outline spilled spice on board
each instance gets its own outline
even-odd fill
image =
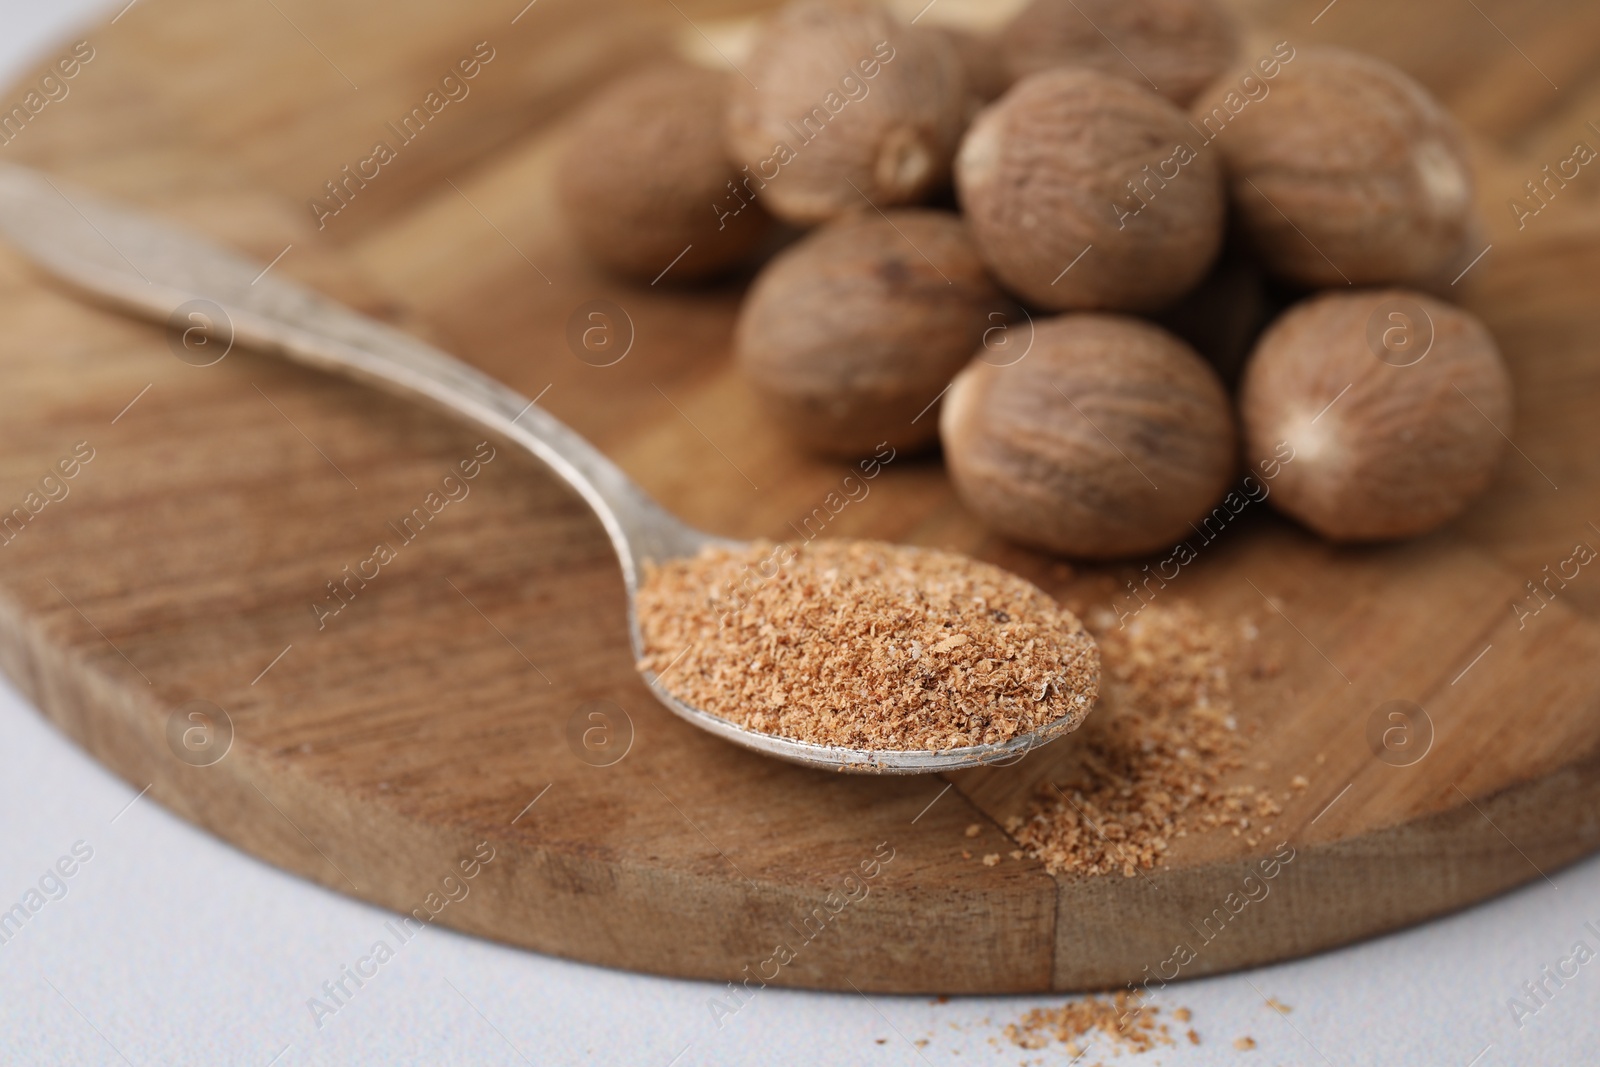
[[[1250,785],[1223,785],[1230,773],[1242,767],[1246,740],[1235,721],[1226,662],[1230,651],[1225,634],[1191,605],[1180,602],[1171,606],[1149,605],[1124,627],[1108,626],[1099,638],[1104,668],[1102,705],[1069,743],[1064,772],[1041,784],[1025,815],[1008,818],[1005,829],[1052,873],[1104,874],[1119,871],[1128,878],[1157,864],[1176,838],[1226,828],[1254,843],[1257,830],[1282,810],[1266,790]]]
[[[869,541],[825,540],[799,547],[759,542],[736,548],[707,547],[698,555],[648,568],[635,602],[644,648],[639,665],[682,701],[750,729],[807,742],[852,748],[939,750],[1003,742],[1061,719],[1074,729],[1088,713],[1098,692],[1099,659],[1095,643],[1080,621],[1034,585],[1000,568],[949,552]]]

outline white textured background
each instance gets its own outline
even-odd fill
[[[637,1067],[715,1064],[1066,1064],[1061,1048],[1027,1054],[1005,1042],[1000,1027],[1033,1005],[1060,1003],[1061,998],[927,999],[764,991],[719,1030],[706,1005],[717,986],[636,976],[557,960],[429,928],[406,946],[319,1030],[305,1001],[382,935],[387,914],[285,875],[182,823],[108,774],[45,723],[14,691],[0,682],[0,912],[17,902],[79,840],[94,855],[16,937],[0,946],[0,1064],[96,1065],[507,1064],[619,1063]],[[1283,966],[1169,987],[1156,1004],[1188,1007],[1204,1043],[1119,1058],[1108,1048],[1090,1048],[1083,1060],[1142,1065],[1571,1064],[1600,1063],[1600,958],[1585,966],[1519,1029],[1507,1001],[1581,939],[1600,952],[1584,921],[1600,926],[1600,860],[1593,860],[1478,908],[1401,934]],[[124,0],[0,0],[0,82],[94,11],[120,9]],[[1231,1042],[1241,1034],[1256,1038],[1256,1051],[1236,1052]],[[1263,995],[1293,1006],[1287,1017],[1266,1008]]]

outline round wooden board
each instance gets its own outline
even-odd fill
[[[1187,942],[1202,946],[1185,976],[1299,955],[1457,908],[1553,870],[1600,844],[1599,579],[1585,570],[1522,626],[1511,606],[1580,542],[1600,545],[1596,336],[1600,216],[1581,188],[1549,206],[1549,225],[1519,233],[1503,224],[1504,200],[1578,129],[1501,39],[1458,13],[1416,12],[1417,32],[1401,42],[1379,33],[1386,5],[1348,0],[1316,28],[1295,13],[1293,40],[1371,43],[1429,81],[1477,133],[1494,249],[1458,288],[1502,340],[1518,389],[1516,440],[1491,494],[1458,523],[1415,544],[1337,552],[1264,513],[1242,517],[1169,589],[1230,629],[1250,621],[1260,634],[1234,669],[1238,718],[1254,740],[1240,778],[1285,793],[1296,774],[1309,778],[1259,848],[1227,834],[1193,835],[1147,877],[1054,878],[1032,859],[982,866],[977,855],[1011,850],[1000,827],[1061,764],[1071,739],[1008,767],[913,779],[838,777],[764,760],[697,732],[656,704],[630,668],[620,576],[598,524],[536,464],[433,413],[241,350],[205,369],[179,362],[162,331],[74,302],[0,249],[0,505],[19,504],[82,441],[94,458],[0,549],[0,664],[47,715],[131,786],[239,847],[322,884],[404,912],[433,905],[460,861],[494,850],[466,902],[444,908],[438,922],[544,952],[649,972],[740,981],[867,863],[870,887],[780,970],[779,984],[886,991],[991,992],[1081,988],[1137,980]],[[606,76],[694,32],[673,6],[545,0],[516,18],[515,4],[259,5],[146,0],[85,34],[95,55],[5,149],[6,154],[214,235],[337,297],[439,343],[547,405],[690,522],[728,535],[784,537],[839,484],[846,467],[805,460],[765,426],[725,356],[740,287],[689,292],[614,283],[576,257],[546,194],[561,114]],[[1127,568],[1075,572],[992,539],[954,499],[937,461],[897,458],[825,531],[958,548],[1015,569],[1066,600],[1109,608]],[[471,85],[319,231],[307,204],[481,42],[494,51]],[[479,447],[496,451],[477,477],[320,631],[311,605]],[[636,331],[628,357],[605,369],[578,360],[565,340],[572,311],[593,298],[620,304]],[[1554,3],[1519,13],[1525,39],[1571,41],[1548,73],[1581,87],[1600,34],[1561,31],[1594,13]],[[1367,722],[1391,698],[1416,701],[1432,720],[1431,748],[1407,767],[1375,757]],[[1282,840],[1295,850],[1263,902],[1202,943],[1196,928]],[[197,700],[226,709],[232,747],[209,767],[183,762],[169,736]],[[595,701],[611,701],[615,763],[601,766],[571,739]],[[727,7],[682,5],[707,25]],[[1512,157],[1494,139],[1515,130],[1522,151]]]

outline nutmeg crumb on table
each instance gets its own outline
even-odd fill
[[[1091,1044],[1108,1041],[1116,1052],[1146,1052],[1160,1045],[1174,1045],[1167,1027],[1155,1020],[1161,1009],[1147,1006],[1138,998],[1123,990],[1107,1001],[1092,996],[1056,1007],[1029,1009],[1016,1023],[1008,1024],[1004,1030],[1005,1037],[1019,1047],[1033,1050],[1045,1048],[1052,1040],[1065,1044],[1067,1056],[1074,1058],[1083,1055]],[[1078,1041],[1092,1031],[1097,1032],[1089,1042]]]
[[[1251,1036],[1241,1036],[1233,1042],[1234,1048],[1242,1051],[1256,1049],[1256,1042]]]
[[[864,749],[940,750],[1003,742],[1063,719],[1074,729],[1088,713],[1098,691],[1099,661],[1094,641],[1080,622],[1035,586],[1000,568],[954,553],[875,542],[838,540],[797,547],[760,542],[739,548],[708,548],[696,556],[648,568],[635,603],[645,651],[638,665],[681,701],[750,729],[818,744]]]
[[[1233,717],[1223,633],[1191,605],[1181,602],[1171,606],[1149,605],[1123,627],[1111,626],[1100,638],[1104,671],[1102,704],[1070,743],[1066,777],[1044,782],[1025,817],[1011,816],[1005,827],[1020,844],[1051,871],[1099,874],[1121,871],[1127,878],[1156,865],[1177,836],[1219,829],[1248,830],[1251,817],[1267,818],[1282,811],[1270,795],[1252,785],[1223,785],[1230,773],[1241,768],[1246,741]]]

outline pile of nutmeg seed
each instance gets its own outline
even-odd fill
[[[1333,541],[1371,541],[1421,534],[1457,515],[1489,483],[1511,430],[1510,380],[1492,337],[1475,317],[1439,298],[1484,245],[1474,223],[1472,170],[1455,123],[1420,85],[1384,61],[1342,50],[1278,43],[1248,55],[1230,18],[1211,0],[1037,0],[990,36],[907,23],[876,3],[798,0],[762,21],[736,73],[670,65],[624,77],[590,102],[576,122],[557,176],[564,217],[587,254],[616,273],[681,283],[725,273],[776,247],[746,294],[736,334],[737,364],[776,424],[808,452],[856,459],[886,441],[902,451],[940,441],[955,489],[980,519],[1009,538],[1073,557],[1112,559],[1161,549],[1261,498]]]

